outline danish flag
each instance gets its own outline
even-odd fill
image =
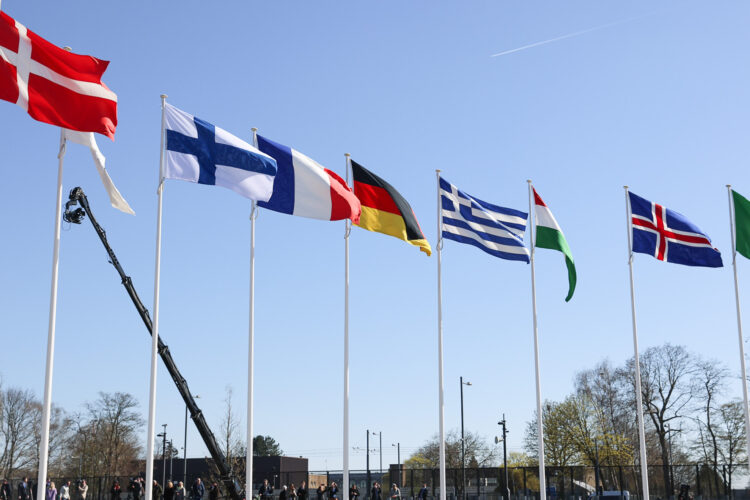
[[[710,267],[723,267],[720,251],[713,247],[708,236],[681,214],[628,192],[630,203],[632,219],[632,225],[633,251],[652,255],[659,260],[691,266]]]
[[[0,12],[0,99],[18,104],[33,118],[39,121],[81,132],[97,132],[113,139],[117,122],[117,96],[100,80],[109,63],[90,56],[71,53],[46,41],[3,12]]]

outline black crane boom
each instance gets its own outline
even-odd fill
[[[209,427],[202,413],[189,389],[188,384],[178,369],[167,346],[158,337],[158,352],[186,405],[193,421],[219,471],[222,481],[232,500],[241,500],[242,491],[231,467],[221,450],[213,433]],[[109,256],[110,262],[115,268],[120,276],[124,286],[150,334],[153,335],[152,322],[148,311],[140,299],[134,287],[130,277],[126,275],[107,239],[105,230],[99,225],[92,212],[86,196],[80,187],[76,187],[70,191],[69,200],[66,204],[64,218],[69,223],[80,224],[83,218],[87,214]],[[79,203],[81,208],[70,209]]]

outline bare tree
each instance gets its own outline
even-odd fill
[[[34,433],[34,406],[36,402],[31,391],[14,388],[10,388],[0,392],[2,414],[0,420],[0,436],[3,448],[0,458],[0,471],[4,477],[12,476],[17,470],[27,468],[34,465],[36,456]]]
[[[723,404],[718,408],[717,419],[719,454],[727,468],[728,474],[728,489],[732,492],[732,474],[738,466],[739,462],[747,459],[745,451],[746,443],[744,408],[743,400],[735,400]]]
[[[698,413],[695,419],[697,423],[699,436],[696,448],[700,459],[711,466],[714,472],[712,475],[715,491],[719,492],[719,477],[718,473],[719,457],[719,448],[717,432],[713,418],[719,405],[719,398],[724,391],[729,374],[728,370],[717,361],[711,360],[698,360],[695,378],[695,383],[697,388],[696,395],[697,402],[696,409]]]
[[[676,431],[675,423],[684,418],[689,411],[695,392],[692,378],[695,372],[694,357],[682,346],[676,346],[668,343],[662,346],[648,348],[641,357],[641,380],[645,417],[651,421],[658,441],[664,483],[668,496],[673,496],[674,490],[669,469],[670,457],[669,434]],[[628,363],[634,374],[633,358]]]
[[[71,455],[79,457],[80,473],[85,476],[112,476],[125,475],[136,472],[133,468],[136,459],[140,456],[141,450],[138,436],[143,426],[143,419],[137,411],[138,403],[132,395],[125,393],[106,393],[100,392],[98,400],[86,404],[86,412],[75,414],[71,419],[71,426],[75,429],[69,441]],[[77,465],[70,463],[68,472]]]
[[[243,449],[243,440],[239,430],[240,426],[238,416],[234,409],[233,402],[233,391],[232,387],[228,385],[225,389],[225,412],[220,425],[220,437],[222,449],[225,456],[229,460],[240,455]]]
[[[465,446],[465,453],[467,464],[473,463],[478,467],[489,467],[495,465],[497,457],[495,448],[488,445],[484,439],[472,432],[465,432],[464,438]],[[439,466],[439,436],[434,436],[420,448],[407,460],[418,466],[432,468]],[[460,432],[455,429],[446,434],[445,445],[445,455],[446,467],[456,469],[461,468],[461,439]]]

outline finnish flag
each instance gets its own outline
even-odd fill
[[[257,201],[268,201],[271,197],[277,168],[276,160],[260,151],[251,145],[224,130],[165,103],[165,125],[166,159],[162,178],[176,179],[203,184],[221,186],[229,189],[247,198]]]

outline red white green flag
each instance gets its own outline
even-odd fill
[[[538,248],[545,248],[559,251],[563,253],[568,271],[569,289],[566,302],[572,298],[575,289],[577,277],[573,257],[566,239],[559,225],[547,206],[536,191],[532,187],[535,201],[536,225],[536,231],[535,246]]]

